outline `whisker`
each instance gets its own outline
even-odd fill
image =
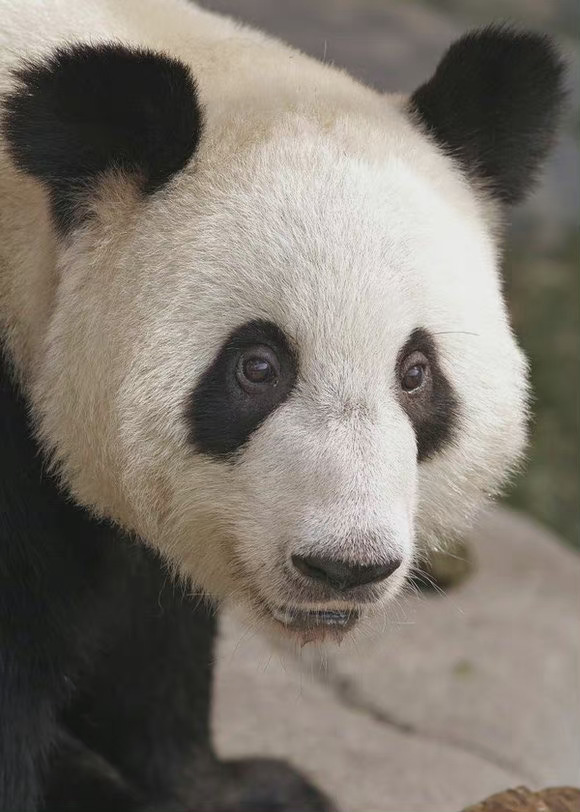
[[[438,331],[431,334],[436,335],[467,335],[472,336],[481,337],[480,333],[468,331]]]
[[[423,570],[419,568],[415,568],[414,573],[416,579],[425,583],[431,588],[441,595],[447,598],[447,593],[436,582],[433,577]]]

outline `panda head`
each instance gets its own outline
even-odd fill
[[[526,194],[551,143],[562,96],[562,66],[549,41],[537,35],[490,27],[463,37],[446,52],[433,77],[410,97],[382,97],[329,68],[308,61],[280,67],[280,77],[255,77],[247,66],[238,77],[201,70],[195,80],[186,64],[161,54],[115,44],[77,45],[22,67],[4,104],[4,128],[12,161],[43,190],[55,259],[46,322],[32,361],[23,373],[42,441],[73,498],[156,546],[176,570],[214,597],[230,597],[303,640],[344,633],[361,615],[379,610],[400,589],[422,545],[437,545],[463,529],[483,500],[495,492],[520,458],[526,434],[527,365],[511,334],[498,275],[499,235],[506,208]]]

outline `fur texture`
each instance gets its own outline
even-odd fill
[[[512,335],[501,291],[497,224],[506,203],[521,198],[546,152],[561,94],[561,68],[547,40],[496,28],[468,36],[451,48],[434,77],[410,98],[381,95],[275,41],[181,0],[52,1],[1,0],[0,83],[3,128],[0,137],[0,329],[20,395],[4,375],[3,519],[0,558],[10,588],[0,592],[2,706],[0,809],[36,809],[44,792],[46,809],[82,808],[91,792],[98,807],[133,809],[150,802],[213,809],[326,809],[326,800],[287,768],[269,764],[221,765],[212,757],[206,730],[212,620],[164,582],[162,561],[188,585],[244,606],[251,617],[311,640],[308,623],[337,624],[380,611],[402,585],[421,544],[438,545],[462,529],[517,464],[526,439],[527,365]],[[386,562],[401,562],[370,584],[337,590],[296,568],[297,561],[340,562],[346,583]],[[271,389],[236,389],[242,351],[251,339],[255,360],[276,354]],[[420,366],[425,384],[415,392],[403,386],[404,370]],[[41,468],[32,433],[63,492]],[[154,612],[160,591],[172,609],[160,618]],[[152,550],[131,546],[120,531],[138,535]],[[183,765],[193,760],[195,774],[188,784]]]

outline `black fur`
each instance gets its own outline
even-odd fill
[[[26,64],[17,72],[18,86],[4,101],[3,126],[12,157],[21,169],[43,182],[49,189],[55,220],[63,231],[75,222],[79,203],[104,171],[115,169],[137,174],[144,192],[154,192],[187,164],[196,149],[202,130],[202,119],[194,81],[188,68],[178,60],[147,50],[129,48],[118,44],[78,45],[58,49],[47,59]]]
[[[422,122],[432,136],[457,160],[468,175],[482,181],[484,188],[502,203],[513,204],[521,200],[531,187],[553,141],[564,96],[563,83],[564,66],[549,38],[535,33],[517,32],[506,27],[492,26],[468,34],[453,44],[441,60],[433,77],[412,94],[409,108]]]
[[[272,412],[290,395],[296,380],[298,368],[297,354],[284,334],[273,322],[253,321],[237,329],[228,337],[217,356],[198,382],[187,404],[187,419],[190,426],[190,440],[198,451],[215,457],[226,457],[237,451]],[[266,389],[263,396],[252,396],[244,392],[237,382],[235,372],[240,353],[255,345],[265,345],[274,351],[280,363],[280,374],[278,384],[275,388]]]
[[[25,405],[18,395],[0,353],[0,812],[243,812],[323,811],[330,808],[323,796],[286,765],[272,761],[219,762],[212,753],[209,728],[213,640],[215,632],[214,614],[174,585],[158,557],[142,545],[93,520],[63,497],[46,474],[29,430]]]
[[[458,423],[460,410],[457,397],[440,367],[437,350],[433,337],[425,329],[415,329],[399,353],[398,367],[406,357],[414,352],[420,352],[425,356],[429,364],[429,378],[425,385],[426,391],[415,397],[400,393],[400,400],[412,423],[416,436],[418,461],[421,462],[431,457],[452,441]]]

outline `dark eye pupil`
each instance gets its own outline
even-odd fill
[[[259,358],[250,358],[245,361],[243,365],[243,373],[248,380],[254,383],[260,383],[268,381],[272,377],[273,373],[271,364],[266,360]]]
[[[422,384],[424,376],[424,370],[422,366],[418,365],[414,365],[407,370],[402,380],[402,386],[407,391],[411,391],[416,389]]]

